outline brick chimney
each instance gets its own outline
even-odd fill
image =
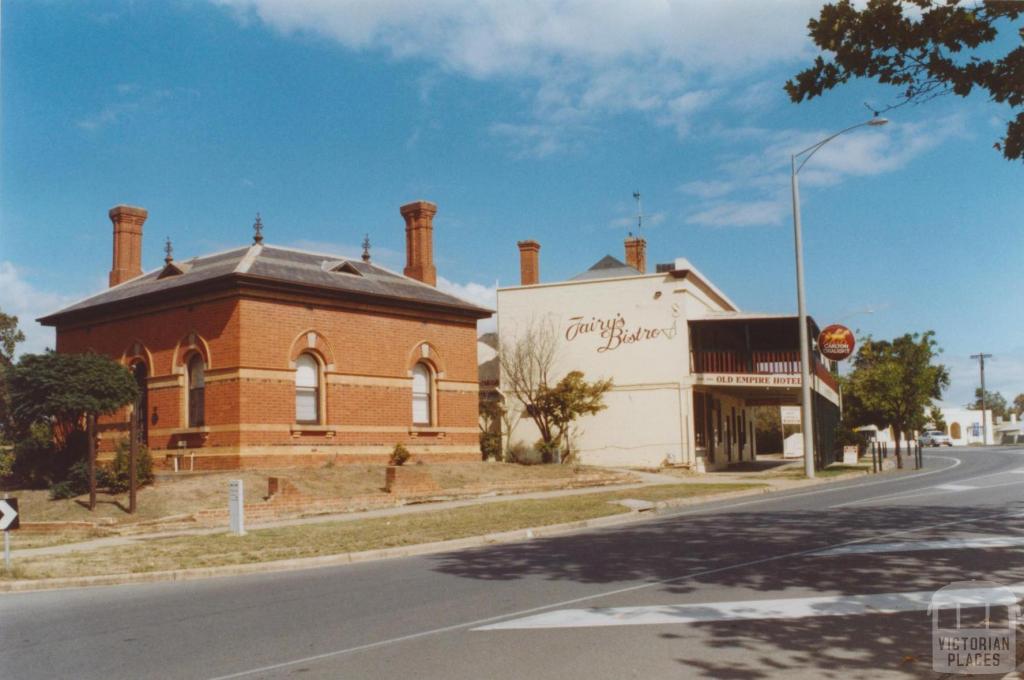
[[[125,205],[118,205],[109,210],[108,215],[113,224],[113,259],[112,268],[109,274],[109,286],[114,286],[142,274],[141,259],[142,229],[149,212],[143,208]]]
[[[432,286],[436,286],[436,269],[433,262],[432,233],[433,229],[432,220],[437,211],[437,204],[421,200],[401,206],[400,211],[406,223],[406,241],[407,263],[404,270],[405,275]]]
[[[625,253],[626,263],[636,269],[641,273],[646,273],[646,242],[643,238],[631,235],[625,239]]]
[[[540,244],[533,240],[524,240],[517,243],[520,253],[521,285],[534,285],[539,283],[539,256]]]

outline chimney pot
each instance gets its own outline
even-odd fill
[[[436,269],[433,262],[432,233],[433,229],[432,220],[437,211],[437,205],[428,201],[420,200],[401,206],[400,212],[406,222],[406,245],[407,263],[404,271],[405,275],[432,286],[436,286]]]
[[[635,268],[642,274],[646,273],[646,240],[638,236],[630,236],[625,239],[625,254],[627,264]]]
[[[113,225],[113,259],[112,268],[109,274],[109,285],[112,287],[142,274],[141,261],[141,252],[143,225],[148,216],[148,211],[142,208],[128,205],[117,205],[109,210],[108,215]]]
[[[539,255],[540,245],[537,241],[531,240],[524,240],[517,243],[520,253],[521,285],[534,285],[539,283]]]

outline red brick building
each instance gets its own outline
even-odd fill
[[[401,207],[405,221],[407,261],[403,276],[371,263],[369,253],[356,260],[266,245],[258,228],[252,245],[182,261],[167,257],[161,270],[141,272],[142,229],[148,213],[139,207],[117,206],[108,213],[114,226],[113,259],[109,289],[39,320],[56,328],[57,352],[97,352],[113,357],[135,372],[144,394],[136,412],[144,414],[143,435],[157,464],[213,469],[385,460],[395,444],[403,443],[415,457],[428,461],[479,460],[476,322],[492,312],[437,290],[432,244],[434,204],[422,200]],[[101,422],[101,459],[109,456],[119,438],[127,436],[128,409],[124,413]]]

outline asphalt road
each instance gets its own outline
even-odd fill
[[[981,579],[1007,584],[1024,583],[1024,448],[926,450],[926,470],[699,506],[628,526],[451,553],[294,572],[172,583],[0,595],[0,678],[163,678],[559,678],[842,678],[931,677],[931,621],[920,598],[952,582]]]

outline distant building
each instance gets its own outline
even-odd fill
[[[588,380],[612,378],[615,387],[605,396],[606,410],[579,420],[574,446],[582,463],[650,467],[666,464],[686,465],[701,471],[755,458],[753,407],[799,404],[801,384],[798,317],[744,312],[687,260],[680,258],[647,272],[645,240],[632,236],[625,241],[625,262],[607,255],[585,271],[567,281],[541,282],[538,242],[520,241],[521,285],[498,289],[498,331],[502,344],[514,342],[531,328],[546,328],[557,340],[557,357],[553,380],[572,370],[582,370]],[[819,465],[833,461],[835,427],[839,417],[837,384],[811,342],[815,444]],[[524,414],[511,436],[513,443],[535,444],[539,435],[531,419]],[[818,329],[813,320],[809,320],[809,338],[816,338]],[[502,392],[508,397],[506,376],[502,376]]]
[[[403,276],[372,263],[367,242],[361,260],[265,245],[258,219],[253,244],[185,260],[175,260],[168,245],[164,266],[144,274],[141,268],[142,228],[148,214],[144,209],[120,205],[108,213],[113,223],[113,261],[109,289],[39,320],[56,328],[57,352],[94,351],[116,359],[135,373],[143,395],[132,411],[141,416],[141,434],[158,464],[178,463],[201,470],[305,464],[384,461],[396,443],[405,444],[415,457],[430,461],[479,460],[476,324],[492,312],[437,290],[432,241],[434,204],[420,200],[400,208],[405,223],[407,262]],[[128,409],[101,422],[101,454],[109,458],[117,440],[127,435]]]
[[[994,438],[996,443],[1001,444],[1024,444],[1024,424],[1016,413],[1010,413],[1005,421],[1001,421],[997,418],[994,428]]]
[[[982,410],[951,407],[940,408],[945,424],[945,428],[939,428],[949,435],[955,446],[962,446],[988,444],[996,443],[992,412],[989,408],[984,411],[984,432],[987,436],[983,439]]]

